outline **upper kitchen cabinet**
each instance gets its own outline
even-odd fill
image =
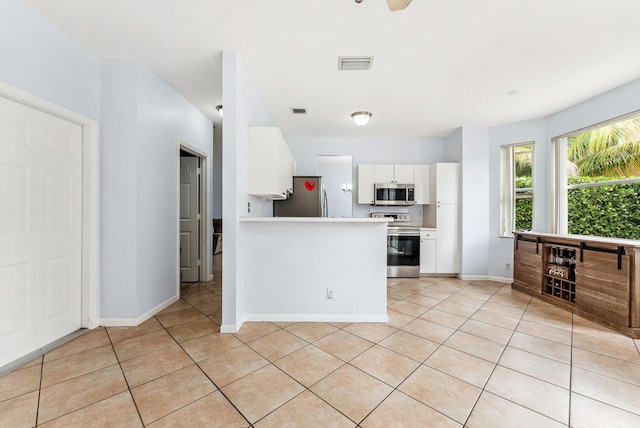
[[[394,165],[394,182],[401,184],[414,184],[414,165]]]
[[[416,204],[422,205],[426,205],[431,203],[430,190],[430,165],[414,165],[414,172],[415,196]]]
[[[437,163],[430,166],[430,195],[431,203],[442,204],[458,204],[459,198],[459,163]]]
[[[358,166],[358,204],[374,204],[375,165],[364,165],[362,164]]]
[[[360,164],[358,167],[358,204],[374,204],[374,184],[379,183],[415,184],[415,198],[416,204],[429,204],[431,200],[429,165],[378,165]]]
[[[268,199],[277,200],[287,199],[288,193],[293,192],[293,177],[296,172],[296,165],[292,154],[279,128],[275,127],[249,127],[248,164],[248,194]]]
[[[414,165],[374,165],[375,175],[375,183],[386,183],[409,184],[414,184]]]

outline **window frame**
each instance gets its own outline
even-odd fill
[[[640,109],[623,115],[551,138],[552,166],[552,223],[551,227],[552,233],[564,235],[568,235],[568,191],[575,188],[598,187],[609,185],[617,185],[631,183],[640,183],[640,178],[622,178],[619,180],[612,180],[600,182],[585,183],[568,185],[567,168],[567,145],[569,137],[577,135],[617,123],[631,118],[640,116]],[[617,238],[615,237],[605,237],[608,238]]]
[[[500,146],[500,212],[499,237],[512,238],[516,225],[516,202],[517,198],[515,167],[516,147],[531,146],[531,188],[525,188],[531,192],[532,206],[532,223],[531,230],[535,230],[535,180],[534,176],[535,156],[535,141],[528,141],[504,145]]]

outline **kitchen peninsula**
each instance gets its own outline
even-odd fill
[[[388,219],[356,218],[287,217],[240,217],[239,222],[243,232],[246,263],[252,268],[245,272],[244,312],[246,321],[288,321],[387,322],[386,237]]]

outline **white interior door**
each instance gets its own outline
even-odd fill
[[[199,282],[199,205],[198,201],[199,193],[199,157],[180,157],[180,262],[181,282]]]
[[[81,126],[4,98],[0,98],[0,367],[15,360],[80,328],[81,324],[82,138]]]

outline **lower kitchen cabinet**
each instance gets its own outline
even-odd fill
[[[425,206],[425,224],[430,227],[433,227],[437,234],[437,239],[435,239],[436,252],[435,257],[435,273],[440,274],[459,274],[458,222],[458,205],[432,204]]]
[[[420,234],[420,274],[431,274],[436,273],[437,248],[437,234],[435,229],[421,229]]]
[[[514,275],[512,288],[530,295],[592,321],[634,338],[640,338],[640,243],[631,240],[611,239],[573,235],[538,234],[529,232],[514,234]]]

